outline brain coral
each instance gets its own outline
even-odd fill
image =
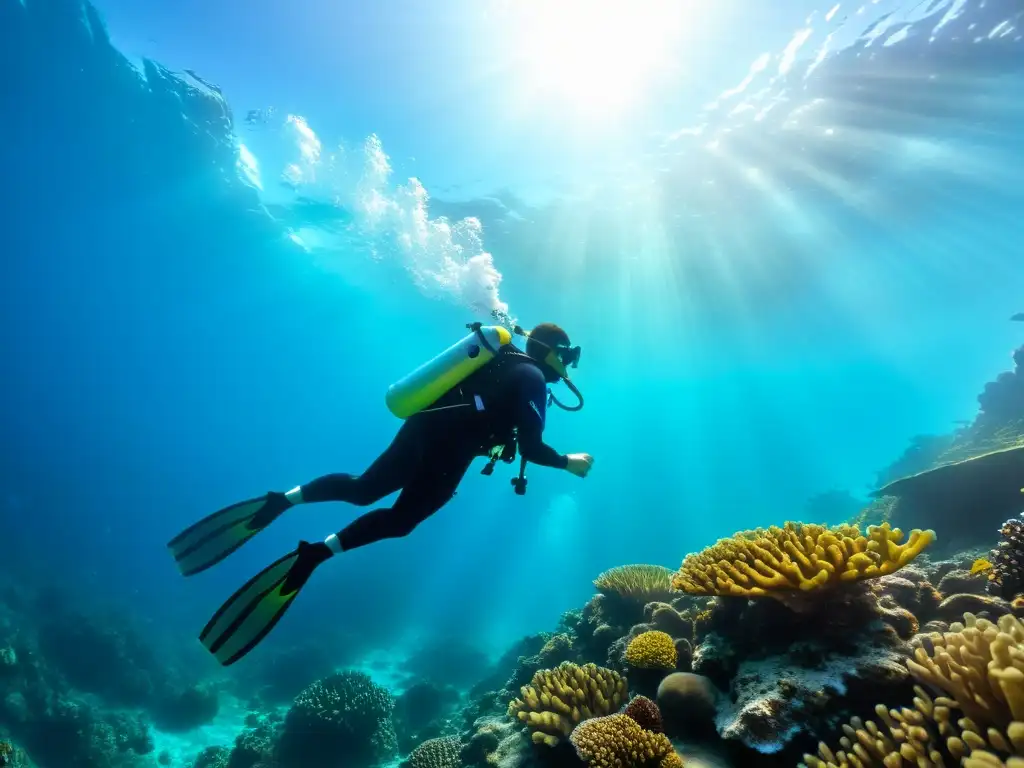
[[[521,687],[521,696],[510,703],[507,711],[509,716],[517,719],[529,727],[533,742],[554,747],[564,736],[570,735],[575,725],[587,719],[609,714],[617,710],[626,701],[627,681],[617,672],[591,663],[581,666],[566,661],[553,669],[537,671],[529,685]]]
[[[916,679],[948,695],[933,699],[918,685],[913,708],[890,709],[880,704],[875,709],[880,723],[855,718],[846,726],[837,751],[821,743],[817,756],[804,755],[803,768],[844,768],[848,766],[961,765],[970,768],[1005,766],[1020,768],[1024,765],[1024,624],[1010,614],[1002,616],[997,624],[965,614],[965,623],[954,623],[946,633],[930,633],[906,666]]]
[[[615,714],[592,719],[582,723],[573,730],[570,739],[580,758],[591,768],[681,768],[683,764],[668,738],[663,734],[645,730],[636,721],[624,714]]]
[[[673,587],[694,594],[757,597],[795,591],[805,592],[836,584],[853,582],[893,573],[911,561],[936,538],[933,531],[912,530],[906,544],[899,544],[903,537],[902,530],[890,528],[888,523],[868,527],[865,537],[856,526],[844,525],[833,527],[786,522],[785,526],[740,532],[684,559],[681,568],[673,577]]]
[[[665,632],[655,630],[644,632],[635,637],[629,644],[625,652],[625,661],[635,668],[658,669],[666,669],[671,670],[675,668],[678,660],[677,650],[673,638]]]

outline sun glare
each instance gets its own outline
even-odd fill
[[[506,39],[513,45],[517,76],[525,99],[553,104],[577,117],[610,117],[641,101],[655,81],[670,70],[690,3],[684,0],[521,0],[507,6]]]

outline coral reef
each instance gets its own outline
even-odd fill
[[[890,766],[903,764],[902,760],[921,765],[943,765],[963,761],[964,765],[980,767],[1019,764],[1024,756],[1024,626],[1015,616],[1003,616],[997,624],[966,614],[963,623],[954,623],[948,632],[925,635],[906,666],[916,680],[946,694],[934,699],[918,684],[913,707],[890,709],[880,704],[874,709],[880,723],[853,718],[845,727],[838,751],[821,743],[817,756],[804,755],[804,768],[837,768],[845,766]]]
[[[646,730],[658,733],[664,733],[663,717],[657,704],[646,696],[634,696],[623,710],[623,714],[627,715]]]
[[[580,758],[591,768],[682,768],[683,764],[668,738],[663,734],[647,731],[626,714],[613,714],[585,720],[572,731],[570,739]]]
[[[401,768],[460,768],[461,743],[457,737],[448,736],[427,740],[414,749],[403,763]]]
[[[909,563],[936,538],[933,531],[916,529],[911,532],[906,543],[901,545],[903,532],[886,524],[868,527],[866,538],[855,526],[843,525],[832,528],[788,522],[784,526],[740,532],[700,552],[687,556],[672,581],[674,587],[692,594],[755,597],[769,596],[778,597],[787,592],[805,592],[893,573]]]
[[[641,669],[656,669],[671,670],[675,669],[678,659],[677,649],[674,640],[668,633],[658,630],[642,632],[630,641],[625,651],[624,658],[629,665]]]
[[[592,663],[581,666],[566,662],[551,670],[542,670],[536,673],[530,685],[522,687],[521,698],[516,698],[509,704],[507,713],[527,726],[535,743],[553,746],[570,733],[575,725],[587,719],[612,713],[626,701],[627,681],[614,670],[600,667]]]
[[[671,581],[672,571],[664,566],[645,564],[634,564],[614,567],[600,574],[594,581],[594,585],[604,598],[604,611],[606,620],[613,623],[635,623],[645,604],[652,602],[667,602],[674,595]]]
[[[397,740],[391,719],[395,701],[388,691],[374,682],[365,673],[349,670],[328,677],[311,684],[296,698],[285,718],[275,755],[283,768],[333,768],[339,754],[345,754],[349,767],[372,766],[397,754]]]
[[[990,556],[991,562],[987,574],[989,593],[1005,599],[1012,599],[1024,591],[1024,522],[1019,518],[1010,518],[1000,528],[1000,540]]]

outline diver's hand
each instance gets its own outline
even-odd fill
[[[571,473],[581,478],[585,478],[590,471],[594,461],[591,455],[584,453],[574,453],[567,456],[568,461],[566,469]]]

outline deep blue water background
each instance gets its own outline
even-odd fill
[[[799,85],[765,84],[786,106],[830,95],[830,121],[847,129],[842,149],[824,149],[820,138],[729,112],[692,112],[735,151],[722,161],[679,136],[636,151],[656,168],[654,192],[609,184],[603,197],[521,196],[496,160],[484,166],[486,123],[468,145],[457,140],[469,123],[412,105],[403,124],[403,96],[460,69],[457,52],[417,76],[412,63],[446,46],[423,35],[378,75],[401,71],[389,99],[344,68],[332,84],[282,66],[248,69],[233,62],[274,53],[241,33],[235,44],[216,33],[234,5],[207,12],[197,4],[109,4],[112,29],[145,51],[147,18],[176,62],[224,88],[226,103],[148,62],[144,79],[72,0],[0,0],[0,166],[5,170],[0,214],[3,450],[0,465],[4,570],[22,583],[55,582],[85,604],[107,597],[127,607],[165,641],[209,665],[193,638],[208,616],[239,583],[302,537],[316,538],[342,527],[357,511],[337,505],[300,507],[217,569],[187,581],[178,576],[163,544],[192,520],[238,499],[294,485],[329,471],[359,471],[385,446],[398,424],[382,405],[387,384],[461,335],[464,322],[486,318],[452,296],[425,297],[394,247],[394,232],[379,234],[377,259],[366,257],[357,227],[341,245],[307,250],[288,238],[288,228],[352,221],[345,207],[312,213],[287,197],[272,217],[236,168],[237,139],[254,143],[238,118],[289,91],[280,111],[321,117],[323,141],[358,147],[371,130],[396,146],[396,185],[409,155],[429,156],[415,167],[426,187],[449,190],[430,203],[430,216],[479,216],[512,313],[526,325],[550,318],[564,324],[585,351],[576,379],[588,400],[582,414],[550,416],[548,440],[562,451],[591,451],[598,463],[587,481],[534,467],[527,497],[513,496],[504,467],[488,480],[472,469],[454,502],[409,537],[348,554],[316,577],[268,645],[309,636],[358,633],[361,642],[390,648],[420,633],[469,635],[495,653],[521,634],[550,627],[561,612],[584,603],[600,570],[633,561],[677,566],[685,554],[740,529],[797,518],[810,495],[837,487],[861,497],[915,433],[944,431],[973,415],[981,385],[1005,368],[1021,329],[1005,319],[1024,308],[1019,135],[1024,70],[1019,32],[991,39],[956,25],[869,57],[839,56]],[[707,97],[735,86],[759,51],[784,46],[750,44],[757,17],[735,31],[736,56],[702,78]],[[383,56],[368,33],[384,22],[352,18],[336,38],[351,56]],[[546,153],[506,134],[503,167],[541,165]],[[1012,3],[957,4],[991,28],[1011,16]],[[743,183],[734,164],[737,156],[756,159],[770,184]],[[176,26],[200,30],[187,46],[172,47]],[[578,158],[563,169],[572,182],[586,165]],[[498,198],[459,195],[482,185]],[[716,192],[699,185],[704,174],[717,177]]]

